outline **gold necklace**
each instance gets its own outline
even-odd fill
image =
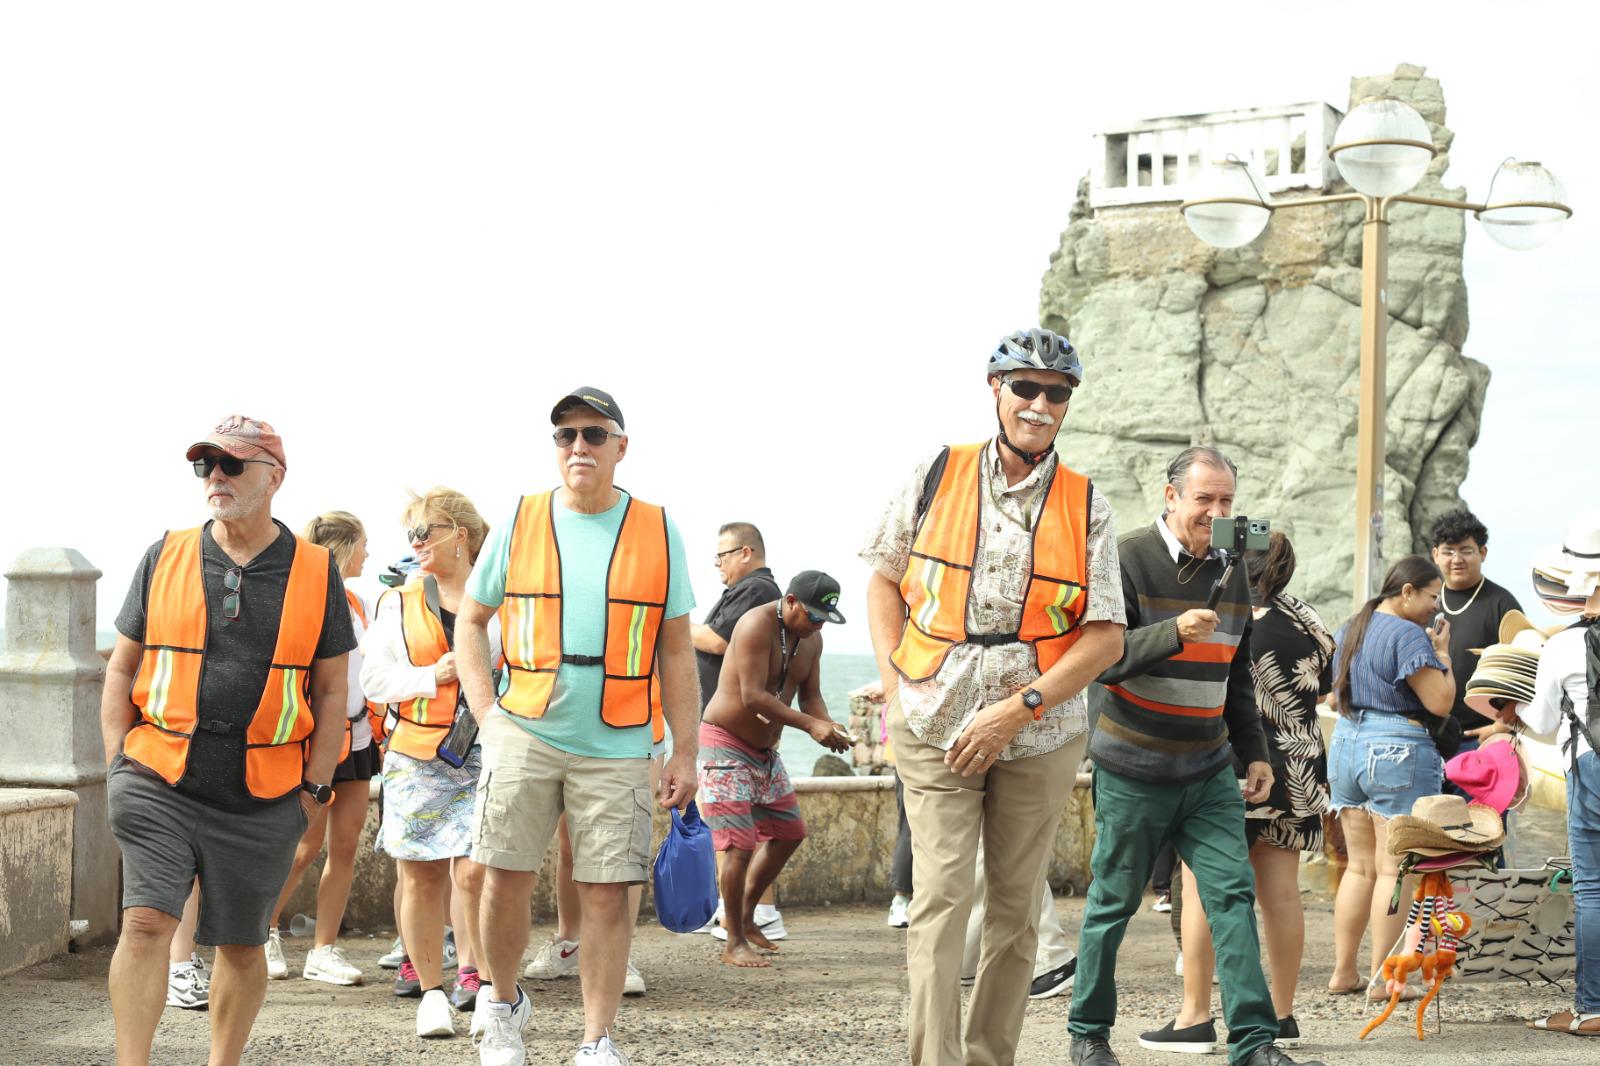
[[[1206,560],[1205,558],[1191,556],[1191,560],[1196,564],[1193,569],[1188,572],[1188,576],[1185,576],[1185,570],[1183,566],[1180,566],[1178,574],[1178,583],[1181,585],[1186,585],[1197,575],[1199,570]]]

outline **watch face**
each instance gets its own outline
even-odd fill
[[[1032,689],[1027,689],[1023,695],[1023,701],[1025,705],[1030,708],[1037,708],[1042,702],[1042,695]]]

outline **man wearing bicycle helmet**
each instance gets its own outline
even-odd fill
[[[1070,341],[1048,330],[1036,329],[1007,336],[989,357],[985,372],[1000,428],[992,440],[947,447],[920,465],[889,506],[861,556],[872,566],[867,607],[912,836],[915,879],[907,941],[910,1059],[915,1065],[1013,1061],[1034,969],[1040,879],[1086,745],[1086,685],[1120,656],[1125,617],[1111,509],[1101,494],[1057,457],[1054,443],[1084,369]],[[981,839],[986,872],[984,933],[965,1040],[961,1034],[960,985],[964,935],[974,896],[974,867]]]

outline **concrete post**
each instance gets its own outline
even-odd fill
[[[118,927],[121,856],[109,829],[99,709],[106,668],[95,647],[96,581],[102,574],[77,551],[65,548],[33,548],[22,553],[6,573],[5,649],[0,654],[0,737],[10,738],[0,746],[0,786],[70,789],[79,796],[73,819],[71,917],[90,923],[79,943],[114,940]]]

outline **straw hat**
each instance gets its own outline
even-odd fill
[[[1488,718],[1499,717],[1494,700],[1528,703],[1533,702],[1540,652],[1543,644],[1542,635],[1518,612],[1510,612],[1520,617],[1523,629],[1514,618],[1509,626],[1502,620],[1502,637],[1514,630],[1513,640],[1521,643],[1498,643],[1483,650],[1476,667],[1466,686],[1465,699],[1467,706]],[[1537,642],[1537,647],[1523,646]]]
[[[1480,743],[1480,748],[1503,745],[1512,749],[1518,762],[1519,772],[1519,786],[1508,805],[1507,810],[1518,811],[1524,807],[1530,797],[1532,780],[1528,761],[1521,741],[1515,734],[1493,734]]]
[[[1526,793],[1525,775],[1526,768],[1511,745],[1500,743],[1491,744],[1485,743],[1475,749],[1462,752],[1449,760],[1444,767],[1445,777],[1476,801],[1502,813],[1510,806],[1519,790]]]
[[[1400,815],[1389,821],[1388,846],[1392,855],[1403,855],[1409,852],[1425,856],[1442,856],[1457,852],[1480,852],[1494,850],[1504,842],[1505,833],[1500,814],[1487,805],[1469,802],[1458,796],[1440,794],[1421,797],[1415,802],[1411,815]]]

